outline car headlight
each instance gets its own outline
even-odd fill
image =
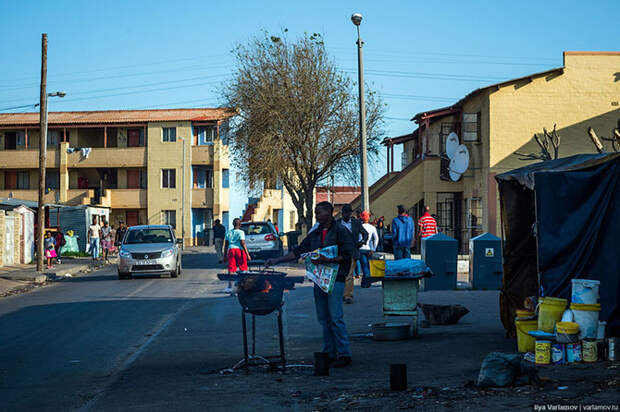
[[[169,248],[171,249],[167,249],[163,251],[162,250],[161,257],[164,258],[171,257],[174,253],[174,248]]]
[[[129,251],[122,249],[120,249],[119,254],[120,257],[125,258],[129,258],[131,257],[131,253]]]

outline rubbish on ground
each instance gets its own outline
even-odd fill
[[[449,325],[456,324],[464,316],[469,313],[468,309],[461,305],[445,305],[423,304],[419,304],[427,320],[430,321],[431,325]]]
[[[567,390],[568,388],[568,386],[560,386],[556,389],[561,390]]]
[[[497,352],[492,352],[486,356],[482,364],[477,381],[477,387],[502,387],[514,385],[534,383],[539,384],[538,370],[535,365],[522,360],[520,354],[509,354]]]
[[[524,354],[523,359],[523,360],[534,363],[535,361],[535,354],[532,352],[528,352]]]

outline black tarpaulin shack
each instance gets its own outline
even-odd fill
[[[499,186],[501,214],[504,239],[503,285],[500,295],[500,309],[502,324],[511,335],[514,331],[515,310],[523,307],[523,300],[529,296],[538,296],[540,291],[546,296],[570,298],[572,278],[596,279],[600,281],[600,301],[602,308],[600,319],[608,322],[608,331],[617,336],[620,331],[620,216],[620,153],[608,154],[584,154],[530,165],[495,176]]]

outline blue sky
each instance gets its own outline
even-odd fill
[[[38,102],[41,33],[48,32],[48,91],[63,90],[69,93],[65,99],[50,101],[50,110],[92,110],[190,107],[207,107],[219,104],[217,88],[231,74],[232,62],[229,52],[236,42],[244,42],[263,31],[276,32],[288,27],[290,36],[295,37],[304,32],[324,34],[327,49],[342,70],[354,77],[356,72],[356,31],[349,18],[353,12],[362,12],[364,19],[361,27],[364,43],[366,81],[383,95],[388,107],[385,129],[390,137],[410,133],[415,127],[408,119],[418,112],[451,104],[471,90],[491,83],[561,66],[563,50],[618,50],[620,1],[532,1],[510,2],[505,1],[381,2],[373,1],[257,2],[245,1],[223,2],[185,0],[181,2],[165,1],[40,1],[16,2],[0,0],[0,47],[3,57],[0,67],[0,109]],[[231,217],[240,214],[248,195],[237,185],[231,192]],[[370,166],[373,181],[385,172],[385,159]]]

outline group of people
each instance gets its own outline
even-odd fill
[[[386,229],[383,218],[376,219],[375,224],[369,223],[371,214],[367,211],[360,212],[357,218],[353,217],[352,207],[348,204],[343,206],[340,218],[335,219],[333,205],[325,201],[317,204],[314,211],[316,222],[301,243],[286,255],[267,260],[266,265],[272,266],[282,262],[297,260],[304,254],[330,246],[337,246],[338,255],[330,259],[321,254],[313,262],[317,264],[335,263],[339,264],[335,283],[331,293],[326,293],[314,284],[314,300],[318,320],[323,329],[323,352],[327,353],[332,367],[343,367],[352,364],[352,358],[349,340],[343,316],[343,303],[353,303],[354,276],[363,275],[362,286],[369,286],[368,278],[370,274],[369,260],[372,253],[381,247],[381,239]],[[238,218],[233,220],[233,229],[227,232],[219,220],[215,221],[214,232],[215,244],[219,262],[227,261],[229,273],[247,270],[247,263],[251,258],[245,243],[245,234],[241,229],[241,222]],[[398,215],[391,223],[394,254],[395,259],[410,258],[415,233],[413,219],[409,216],[403,206],[398,205]],[[437,233],[437,225],[435,220],[430,214],[430,208],[426,206],[424,215],[418,220],[419,237],[424,238]],[[226,291],[232,292],[230,282]]]
[[[120,221],[118,229],[115,229],[113,225],[109,225],[108,221],[103,220],[103,224],[99,226],[98,217],[93,216],[92,223],[89,227],[87,233],[87,243],[89,246],[89,251],[93,260],[99,260],[100,254],[102,254],[103,260],[107,261],[110,254],[116,252],[116,246],[120,245],[120,243],[127,229],[123,221]]]

